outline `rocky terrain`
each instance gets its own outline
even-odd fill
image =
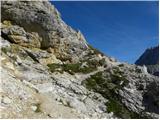
[[[147,71],[151,74],[158,76],[159,76],[159,46],[155,46],[157,47],[150,48],[145,51],[135,63],[135,64],[143,66],[144,64],[147,68]]]
[[[1,101],[0,106],[0,110],[1,118],[80,118],[150,118],[154,119],[159,117],[159,84],[158,77],[148,73],[144,67],[119,62],[113,58],[108,57],[88,44],[81,32],[73,29],[67,25],[65,23],[61,18],[60,14],[54,6],[50,2],[44,1],[3,1],[1,4],[2,19],[1,17],[1,68],[1,82],[0,97]]]

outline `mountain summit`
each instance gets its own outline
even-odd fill
[[[73,29],[62,20],[60,14],[54,6],[49,1],[1,1],[1,8],[2,15],[1,24],[1,68],[1,85],[2,87],[0,95],[1,103],[1,118],[80,118],[152,118],[154,119],[159,117],[159,84],[158,77],[150,74],[143,67],[119,62],[114,59],[104,55],[103,53],[89,45],[81,32]]]
[[[157,47],[153,47],[146,50],[135,63],[135,64],[140,65],[152,65],[159,64],[159,46],[155,46]]]
[[[155,46],[157,47],[150,48],[145,51],[135,63],[135,64],[143,66],[141,65],[145,65],[147,68],[149,73],[150,73],[157,76],[159,75],[159,46]]]

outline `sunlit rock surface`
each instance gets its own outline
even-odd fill
[[[126,63],[121,63],[116,60],[105,55],[91,46],[87,43],[84,36],[78,31],[74,30],[63,22],[58,11],[56,9],[50,2],[44,1],[39,1],[35,2],[31,1],[13,1],[15,2],[7,1],[3,1],[1,8],[2,13],[1,32],[1,83],[0,96],[1,102],[0,106],[1,112],[1,118],[80,118],[154,118],[158,118],[159,104],[159,85],[158,77],[148,74],[144,68],[136,65],[130,65]]]

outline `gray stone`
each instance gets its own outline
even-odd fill
[[[12,101],[9,97],[3,96],[2,99],[2,103],[6,104],[10,104]]]
[[[37,109],[37,106],[33,105],[32,107],[31,105],[31,109],[34,111],[38,110]]]
[[[3,1],[2,4],[2,21],[7,20],[11,20],[13,23],[18,25],[22,27],[28,32],[37,32],[42,39],[41,47],[43,48],[47,48],[51,46],[54,47],[57,43],[53,40],[57,40],[54,38],[57,37],[58,38],[58,42],[62,37],[67,39],[64,41],[61,40],[60,42],[64,44],[70,44],[69,49],[71,49],[75,47],[77,49],[75,53],[79,52],[81,51],[82,53],[81,49],[83,50],[87,48],[86,42],[82,34],[73,30],[69,27],[61,20],[59,12],[58,12],[54,6],[50,3],[46,1],[41,1],[37,2],[33,1],[31,2],[13,1],[15,2],[7,1]],[[19,32],[23,34],[22,30]],[[53,33],[57,35],[55,35],[53,37]]]
[[[150,118],[157,118],[158,114],[158,105],[153,104],[158,104],[159,84],[158,78],[149,74],[140,66],[132,65],[125,63],[122,64],[114,59],[106,56],[102,56],[98,54],[88,55],[91,50],[88,46],[82,33],[74,30],[63,22],[56,8],[46,1],[2,1],[2,37],[3,46],[9,46],[13,41],[18,49],[7,52],[7,54],[2,54],[2,67],[0,67],[2,75],[2,84],[3,88],[2,93],[9,95],[12,99],[3,97],[2,103],[9,107],[6,112],[9,117],[26,118],[34,118],[34,116],[40,118],[49,118],[51,113],[55,114],[52,116],[62,117],[68,114],[71,110],[76,112],[76,117],[85,118],[116,118],[114,111],[108,114],[106,102],[111,102],[109,98],[105,96],[106,94],[115,93],[117,98],[122,98],[117,100],[120,102],[129,110],[138,113],[142,118],[142,115],[147,116]],[[106,67],[100,66],[94,71],[87,74],[79,73],[72,75],[66,72],[51,72],[47,66],[48,63],[56,63],[55,60],[60,59],[58,63],[69,64],[84,60],[94,60],[98,61],[104,58],[104,66]],[[103,81],[103,83],[96,87],[89,89],[87,85],[81,84],[87,80],[98,72],[102,72],[102,76],[97,76],[103,78],[95,82],[97,83]],[[40,103],[43,110],[37,114],[33,114],[30,110],[36,111],[38,106],[27,106],[37,102]],[[53,54],[56,59],[49,59],[49,62],[46,62],[47,64],[43,64],[43,62],[38,62],[42,59],[46,59],[52,56]],[[80,66],[83,68],[87,66],[85,62]],[[63,60],[66,58],[72,58],[67,61]],[[47,52],[46,48],[50,48],[50,52]],[[15,60],[19,64],[14,64]],[[12,59],[16,56],[16,60]],[[115,85],[117,89],[114,89]],[[93,90],[97,88],[99,90]]]

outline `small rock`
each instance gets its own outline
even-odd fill
[[[16,61],[19,65],[22,64],[22,61],[20,57],[19,56],[15,56],[17,57]]]
[[[5,96],[5,97],[2,98],[2,103],[6,104],[10,104],[12,102],[11,99]]]
[[[10,41],[9,43],[6,39],[5,41],[2,37],[0,37],[1,41],[0,47],[2,48],[3,47],[10,47]]]
[[[31,109],[34,111],[38,110],[37,109],[37,106],[33,105],[32,107],[31,105]]]
[[[83,102],[79,101],[75,98],[70,98],[68,101],[69,106],[78,110],[79,110],[80,113],[80,111],[83,112],[81,111],[86,112],[87,111],[86,107]]]
[[[63,105],[67,106],[68,104],[66,100],[64,99],[60,99],[60,101],[61,101]]]

